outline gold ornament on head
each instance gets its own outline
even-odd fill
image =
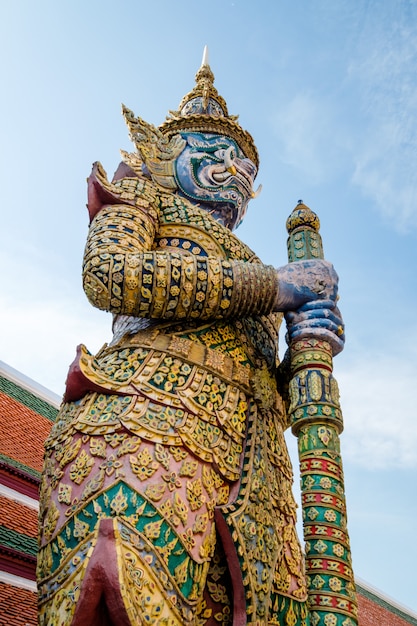
[[[129,129],[130,137],[137,150],[137,153],[129,153],[122,150],[121,153],[123,161],[128,165],[140,176],[142,172],[142,165],[145,164],[155,183],[156,183],[167,189],[176,190],[176,185],[174,177],[174,162],[184,148],[186,141],[178,134],[171,137],[167,137],[162,134],[159,129],[139,117],[135,117],[132,111],[122,104],[122,112],[126,123]]]
[[[125,121],[129,129],[130,137],[136,148],[136,153],[121,152],[123,161],[133,169],[138,175],[142,175],[144,163],[155,183],[166,189],[175,190],[177,186],[174,178],[175,161],[187,143],[180,133],[185,132],[213,133],[226,136],[234,140],[246,156],[259,168],[259,157],[252,136],[237,123],[237,116],[228,115],[226,102],[218,93],[213,84],[214,76],[208,63],[208,50],[206,45],[204,50],[202,64],[196,75],[196,87],[182,99],[178,111],[170,112],[166,121],[157,127],[134,115],[132,111],[122,104],[122,110]],[[236,171],[231,162],[229,171],[234,175]],[[253,193],[251,197],[256,197],[260,191],[260,186],[258,191]]]
[[[195,77],[196,84],[192,91],[184,96],[177,111],[170,111],[166,121],[159,126],[160,132],[169,139],[180,132],[192,132],[213,133],[228,136],[236,142],[246,156],[259,168],[259,155],[251,135],[241,127],[237,121],[238,116],[229,115],[226,103],[223,97],[219,94],[214,86],[214,75],[208,63],[208,50],[206,45],[203,55],[202,64]]]

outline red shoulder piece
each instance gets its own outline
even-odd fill
[[[63,399],[64,402],[72,402],[80,399],[90,392],[95,392],[116,395],[128,395],[124,392],[122,394],[115,390],[111,390],[96,383],[86,376],[80,365],[80,361],[83,351],[91,356],[83,345],[79,345],[77,348],[76,356],[72,364],[70,365],[66,381],[66,388]]]
[[[129,203],[126,199],[121,200],[118,194],[114,193],[103,185],[102,179],[105,174],[100,164],[97,162],[93,164],[92,172],[87,180],[88,188],[88,202],[87,206],[91,222],[104,205],[110,204]],[[121,163],[116,172],[113,181],[126,177],[137,177],[136,173],[126,164]]]

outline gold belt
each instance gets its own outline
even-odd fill
[[[188,339],[169,334],[163,334],[157,329],[152,330],[143,331],[131,336],[124,336],[118,344],[111,346],[112,351],[116,349],[121,349],[133,347],[149,348],[169,354],[183,359],[193,365],[202,366],[217,373],[230,382],[240,387],[247,393],[251,393],[250,376],[251,370],[250,366],[245,366],[238,363],[231,357],[217,350],[208,347],[204,345]],[[105,352],[110,349],[108,347]]]

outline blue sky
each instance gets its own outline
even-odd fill
[[[0,100],[2,219],[0,318],[0,359],[58,393],[62,392],[68,366],[80,341],[94,352],[110,337],[111,317],[90,307],[81,289],[81,260],[88,225],[85,181],[94,160],[100,160],[110,174],[118,166],[120,149],[131,149],[120,111],[121,101],[150,123],[159,124],[193,86],[204,45],[208,43],[216,87],[256,140],[262,161],[257,181],[263,185],[262,195],[251,203],[247,218],[236,233],[268,263],[280,266],[286,262],[286,218],[300,198],[319,214],[326,258],[333,262],[340,276],[340,303],[347,329],[346,349],[335,361],[335,374],[341,389],[345,426],[342,443],[354,568],[357,576],[417,612],[416,575],[417,381],[417,250],[417,0],[262,0],[162,1],[15,0],[0,8],[0,59],[2,96]]]

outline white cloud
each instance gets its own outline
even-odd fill
[[[107,315],[93,310],[87,303],[64,301],[56,302],[49,297],[41,301],[23,301],[0,296],[0,325],[2,329],[1,344],[1,360],[58,394],[62,394],[69,365],[75,357],[76,346],[80,343],[86,342],[88,349],[94,353],[107,341],[111,338],[111,318]]]
[[[415,200],[417,193],[417,80],[415,70],[417,63],[417,10],[409,6],[410,16],[407,9],[393,5],[384,5],[382,13],[378,11],[379,19],[369,20],[363,29],[359,40],[357,52],[351,60],[348,68],[349,82],[352,88],[358,89],[359,103],[366,125],[363,135],[356,138],[353,156],[355,160],[353,180],[375,203],[385,218],[389,219],[400,232],[417,225],[417,207]]]
[[[398,158],[395,165],[389,161],[385,149],[383,153],[375,146],[366,154],[362,154],[357,163],[352,182],[360,187],[365,195],[375,202],[376,206],[386,220],[390,222],[397,231],[404,233],[409,229],[417,227],[417,206],[415,200],[417,196],[417,183],[414,171],[409,171],[410,167],[406,157]],[[417,158],[412,165],[417,168]]]
[[[307,181],[317,184],[324,181],[329,172],[329,168],[333,169],[336,163],[334,159],[335,145],[330,141],[333,125],[331,121],[332,113],[320,95],[311,91],[303,91],[296,94],[292,99],[285,102],[274,114],[272,124],[279,143],[277,150],[280,158],[283,162],[300,170]]]
[[[323,74],[312,75],[311,81],[294,95],[288,93],[273,114],[272,123],[278,142],[278,154],[281,159],[300,173],[306,182],[314,184],[330,183],[342,171],[346,176],[346,183],[355,185],[388,222],[401,233],[417,226],[417,83],[417,3],[406,8],[402,2],[385,3],[371,2],[360,20],[354,19],[355,29],[347,39],[334,64],[323,65]]]
[[[85,343],[92,352],[97,351],[103,343],[111,338],[111,316],[95,309],[89,304],[82,292],[78,273],[73,282],[69,281],[57,259],[47,259],[48,252],[36,249],[30,244],[26,245],[20,240],[15,246],[13,238],[8,251],[8,240],[0,253],[0,267],[7,268],[13,258],[12,271],[4,272],[0,297],[0,359],[55,393],[62,394],[69,365],[75,357],[76,346],[80,343]]]
[[[356,467],[371,470],[417,469],[417,405],[415,397],[417,374],[417,344],[410,342],[410,351],[401,357],[378,353],[370,354],[358,354],[357,359],[341,367],[335,360],[335,376],[338,382],[341,394],[341,404],[345,427],[340,437],[343,462],[349,462],[350,472]],[[298,477],[298,467],[296,447],[293,436],[288,432],[286,438],[290,451],[296,477]]]
[[[400,355],[381,353],[368,353],[358,354],[356,362],[335,370],[342,396],[341,400],[345,426],[345,431],[342,436],[343,457],[348,458],[350,462],[370,469],[411,468],[417,467],[417,406],[415,398],[415,388],[417,377],[416,345],[411,342],[407,349],[402,346],[404,354]]]

